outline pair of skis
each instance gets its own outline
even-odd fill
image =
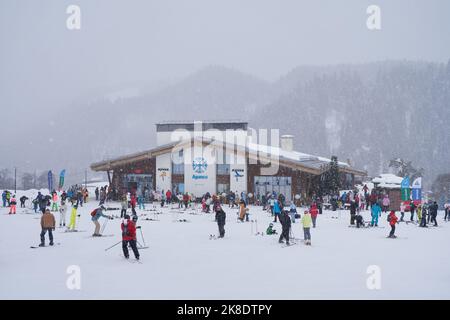
[[[39,248],[52,247],[62,244],[60,243],[54,243],[53,246],[48,245],[46,246],[30,246],[30,248],[35,249]]]

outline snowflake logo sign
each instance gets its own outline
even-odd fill
[[[207,166],[208,166],[206,160],[202,157],[198,157],[193,160],[192,165],[193,171],[198,174],[202,174],[202,173],[206,172]]]

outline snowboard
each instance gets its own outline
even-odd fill
[[[40,245],[36,246],[30,246],[30,248],[35,249],[39,248],[52,247],[59,245],[61,244],[59,243],[54,243],[54,244],[53,246],[47,245],[43,247],[38,246]]]

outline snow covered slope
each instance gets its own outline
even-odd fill
[[[397,226],[398,239],[385,239],[389,231],[385,215],[380,218],[380,225],[385,228],[363,229],[349,228],[349,211],[337,213],[326,211],[318,219],[318,227],[312,230],[312,247],[306,247],[299,240],[297,245],[281,249],[277,236],[256,236],[256,224],[236,222],[236,210],[225,207],[227,214],[226,235],[224,240],[209,240],[209,235],[218,233],[212,214],[193,215],[186,213],[171,213],[169,208],[163,208],[163,214],[154,215],[152,211],[137,211],[141,216],[139,220],[148,249],[141,250],[142,264],[130,263],[121,258],[121,245],[105,251],[110,246],[121,240],[120,219],[109,220],[104,233],[115,236],[100,238],[91,238],[94,227],[89,214],[96,204],[92,201],[79,210],[81,217],[79,229],[88,232],[66,233],[58,227],[55,232],[55,241],[61,245],[35,249],[29,247],[39,243],[40,214],[24,214],[31,209],[18,209],[18,215],[7,215],[7,208],[0,208],[0,299],[7,299],[182,299],[323,299],[417,299],[450,298],[450,254],[447,248],[450,238],[450,225],[443,222],[442,211],[437,220],[443,227],[423,229],[402,223]],[[69,290],[66,285],[68,277],[67,268],[72,265],[79,265],[81,272],[81,290]],[[381,290],[367,289],[367,268],[371,265],[378,265],[381,271]],[[258,220],[258,231],[265,231],[272,218],[260,208],[250,207],[251,218]],[[303,238],[299,222],[293,224],[293,232],[297,238]],[[191,222],[172,222],[176,219],[187,219]],[[159,219],[159,221],[144,221],[145,217]],[[109,203],[109,207],[119,207],[118,203]],[[275,223],[276,230],[281,231],[280,223]],[[106,213],[117,215],[120,211],[109,211]],[[138,231],[138,241],[144,243]],[[368,221],[368,211],[363,214]]]

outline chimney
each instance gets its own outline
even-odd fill
[[[294,136],[292,135],[282,135],[281,138],[281,149],[285,151],[293,151],[293,140]]]

